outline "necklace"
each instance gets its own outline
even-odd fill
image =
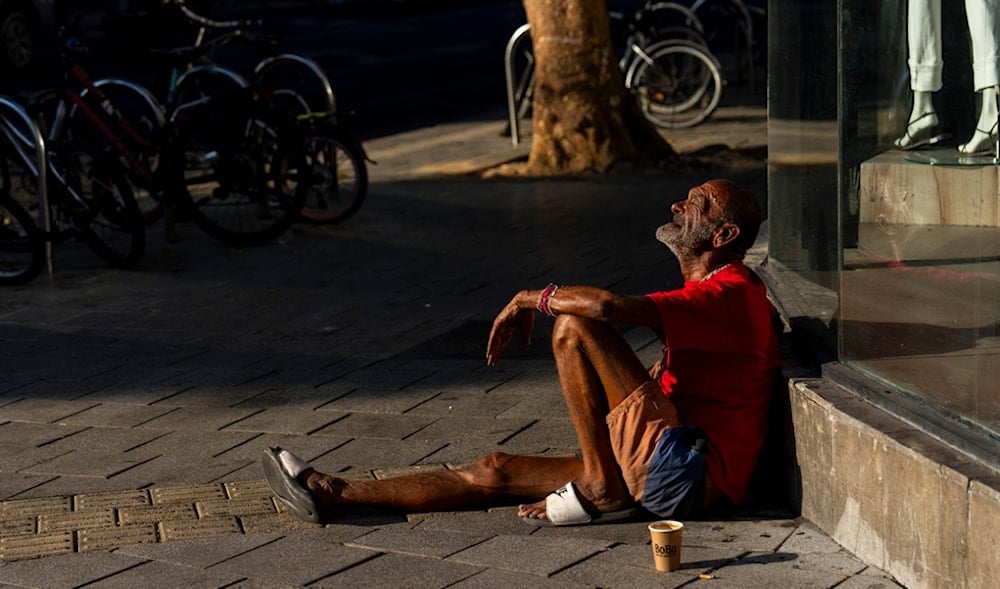
[[[700,282],[704,282],[708,280],[721,271],[728,267],[732,265],[732,263],[727,263],[714,269],[701,279]]]

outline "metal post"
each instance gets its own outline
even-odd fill
[[[37,179],[37,191],[42,229],[46,234],[50,234],[52,230],[51,210],[49,206],[47,187],[47,157],[44,139],[36,124],[20,105],[4,96],[0,96],[0,107],[15,114],[29,131],[31,137],[20,132],[7,121],[3,128],[9,140],[20,144],[13,147],[19,151],[24,147],[34,146],[35,154],[35,169],[31,169],[32,162],[28,161],[24,162]],[[51,240],[46,239],[45,244],[45,252],[47,272],[52,277],[54,270],[53,249]],[[0,118],[5,118],[2,112],[0,112]]]
[[[524,24],[515,30],[507,44],[505,52],[505,70],[507,94],[508,110],[511,138],[512,143],[515,148],[519,145],[519,118],[515,95],[514,82],[514,61],[515,49],[525,35],[529,32],[530,24]]]

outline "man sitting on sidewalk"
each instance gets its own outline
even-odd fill
[[[274,447],[265,452],[263,467],[272,492],[301,518],[312,521],[352,506],[371,506],[404,511],[439,511],[506,500],[533,500],[518,511],[528,523],[567,525],[619,520],[642,512],[637,505],[660,517],[689,518],[726,502],[736,505],[743,501],[765,437],[769,399],[779,363],[776,335],[772,326],[774,311],[761,280],[741,262],[756,237],[762,214],[755,197],[730,181],[713,180],[691,189],[686,200],[671,205],[672,220],[658,228],[655,236],[677,256],[685,283],[680,289],[641,296],[620,295],[595,287],[550,285],[540,290],[519,292],[496,316],[487,344],[486,361],[493,366],[516,331],[529,344],[537,310],[555,317],[552,343],[562,389],[580,445],[581,457],[522,456],[492,453],[463,468],[377,480],[348,481],[320,473],[289,451]],[[664,343],[664,358],[649,372],[613,324],[618,322],[654,328]]]

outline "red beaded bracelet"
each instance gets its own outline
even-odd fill
[[[555,313],[551,309],[549,305],[550,300],[555,294],[559,287],[550,282],[540,295],[537,307],[539,311],[550,317],[554,317]]]

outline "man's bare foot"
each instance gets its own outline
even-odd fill
[[[584,509],[590,514],[614,512],[630,506],[633,502],[630,498],[622,498],[600,497],[596,499],[590,499],[591,496],[597,496],[588,490],[588,486],[582,483],[574,483],[577,490],[577,496]],[[545,498],[537,502],[519,505],[518,516],[535,519],[545,519],[547,515]]]
[[[314,468],[309,468],[300,474],[297,478],[301,483],[305,485],[317,500],[324,512],[338,504],[343,490],[348,485],[345,480],[333,477],[315,470]]]

